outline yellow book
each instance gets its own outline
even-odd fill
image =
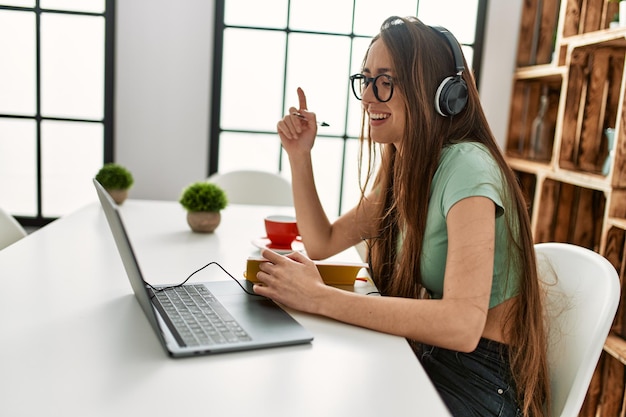
[[[324,282],[328,285],[353,285],[359,271],[364,268],[368,268],[368,263],[355,263],[331,261],[314,261]],[[259,264],[267,260],[260,257],[250,257],[247,261],[247,266],[245,274],[245,278],[252,282],[258,282],[256,276],[259,271]]]

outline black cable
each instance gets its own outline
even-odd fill
[[[237,279],[216,261],[212,261],[193,272],[185,279],[181,283],[167,286],[163,287],[155,287],[149,283],[144,281],[146,285],[148,285],[155,293],[164,291],[169,289],[176,288],[180,287],[184,285],[197,273],[203,270],[211,265],[216,265],[234,281],[235,281],[240,288],[247,294],[254,296],[261,297],[265,297],[260,295],[253,292],[248,291],[241,283],[238,279]],[[366,293],[366,295],[380,294],[379,290]]]
[[[225,273],[238,284],[241,289],[246,293],[250,295],[261,297],[262,296],[253,292],[248,291],[238,280],[223,267],[217,262],[212,261],[198,269],[189,275],[185,280],[178,284],[162,287],[156,287],[146,282],[146,286],[147,285],[155,292],[161,292],[169,289],[176,288],[180,287],[187,283],[195,274],[203,270],[211,265],[216,265]]]

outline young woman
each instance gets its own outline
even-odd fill
[[[278,124],[277,129],[290,161],[296,216],[307,254],[311,259],[323,259],[367,239],[372,277],[383,297],[365,296],[325,286],[313,262],[300,252],[282,256],[265,249],[261,254],[268,260],[261,266],[255,291],[289,307],[407,338],[449,409],[456,416],[546,416],[550,399],[543,311],[529,219],[524,199],[513,174],[504,161],[481,108],[478,93],[456,40],[445,29],[426,26],[415,18],[390,17],[383,23],[380,33],[372,40],[363,63],[362,73],[351,76],[353,91],[364,107],[362,144],[368,146],[370,157],[379,148],[382,160],[369,195],[364,195],[358,205],[331,224],[325,214],[315,186],[311,158],[316,132],[316,115],[308,111],[303,90],[298,90],[299,108],[294,107]]]

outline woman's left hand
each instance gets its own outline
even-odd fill
[[[315,264],[308,257],[296,251],[285,256],[264,248],[260,254],[268,261],[260,263],[257,279],[261,282],[254,285],[254,292],[294,309],[310,313],[317,313],[324,291],[326,287]]]

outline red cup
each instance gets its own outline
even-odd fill
[[[296,239],[299,234],[297,226],[296,218],[292,216],[278,215],[271,215],[264,218],[265,227],[268,239],[272,242],[273,245],[284,247],[290,247],[292,242]]]

